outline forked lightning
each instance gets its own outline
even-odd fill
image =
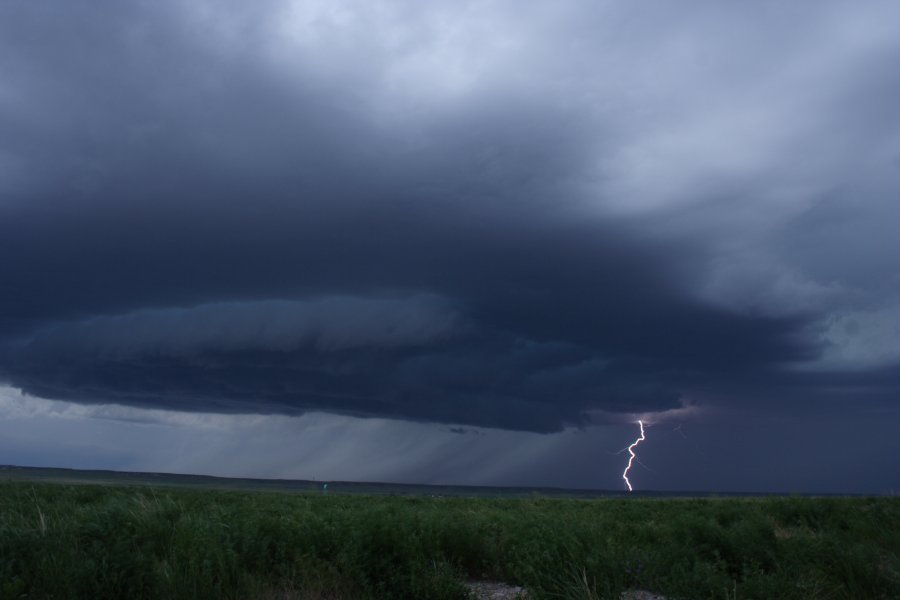
[[[644,430],[644,425],[642,420],[637,420],[640,427],[640,437],[633,442],[627,449],[630,455],[628,463],[622,475],[623,478],[627,486],[629,492],[634,491],[627,475],[632,466],[632,465],[636,458],[636,455],[633,450],[639,443],[645,439]]]

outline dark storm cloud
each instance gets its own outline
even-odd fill
[[[49,398],[235,412],[298,413],[311,410],[544,431],[590,422],[592,412],[620,415],[678,409],[692,390],[790,389],[809,397],[833,371],[796,374],[790,369],[821,357],[831,343],[868,370],[872,364],[847,341],[814,333],[850,308],[889,318],[894,293],[874,293],[873,281],[897,271],[888,259],[852,286],[848,266],[826,281],[810,277],[826,268],[820,256],[790,250],[791,240],[819,239],[830,223],[805,210],[862,173],[853,162],[844,182],[824,176],[850,155],[844,148],[872,135],[874,120],[893,116],[896,104],[871,102],[868,115],[855,112],[839,147],[820,160],[784,168],[801,144],[820,140],[819,124],[790,121],[807,110],[805,94],[776,92],[789,82],[793,90],[817,39],[830,37],[843,14],[834,5],[820,10],[807,40],[757,14],[749,27],[703,3],[647,15],[567,5],[557,13],[523,14],[503,4],[480,6],[461,30],[439,24],[459,16],[449,4],[431,12],[398,3],[381,15],[355,5],[346,14],[314,4],[277,3],[268,11],[234,5],[94,3],[89,7],[21,2],[0,7],[0,173],[0,378],[32,394]],[[855,72],[853,88],[895,90],[882,76],[897,45],[848,45],[852,51],[882,58],[870,72]],[[868,184],[880,218],[897,211],[881,197],[897,179],[895,169]],[[762,61],[789,52],[797,64],[758,82]],[[820,109],[826,122],[844,113],[848,94],[834,92]],[[743,91],[735,68],[756,84],[745,108],[729,112]],[[595,36],[585,19],[610,32],[630,32],[630,38]],[[888,136],[878,139],[876,158],[892,152]],[[711,50],[718,43],[730,49],[723,63]],[[665,95],[676,72],[680,96]],[[846,236],[858,239],[870,216]],[[710,31],[710,47],[693,43]],[[788,249],[774,259],[761,249]],[[747,32],[766,31],[768,45]]]

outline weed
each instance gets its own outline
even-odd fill
[[[532,599],[598,600],[619,598],[624,590],[652,590],[672,599],[708,598],[713,599],[898,598],[900,591],[900,502],[897,498],[829,498],[609,500],[391,497],[215,491],[40,484],[4,483],[0,485],[0,600],[19,598],[163,599],[240,598],[299,600],[467,598],[464,579],[494,579],[526,587]]]

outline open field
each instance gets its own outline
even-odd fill
[[[0,482],[54,483],[164,487],[201,490],[264,491],[320,493],[326,483],[328,494],[349,494],[474,497],[527,498],[531,497],[596,499],[609,498],[677,498],[768,497],[772,494],[695,491],[669,491],[637,490],[630,492],[623,490],[574,489],[545,487],[508,487],[419,484],[376,482],[320,481],[285,479],[262,479],[208,476],[204,475],[33,467],[0,465]]]
[[[403,496],[322,493],[311,489],[295,493],[13,481],[0,475],[0,598],[257,598],[262,599],[465,598],[465,580],[496,580],[525,586],[532,598],[618,598],[624,590],[651,590],[670,598],[816,598],[855,599],[900,597],[900,498],[782,498],[602,499]]]

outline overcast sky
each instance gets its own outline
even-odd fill
[[[649,424],[631,480],[637,489],[749,491],[890,492],[900,489],[900,16],[897,2],[780,1],[516,2],[228,1],[0,0],[0,463],[281,477],[622,489],[623,448],[638,435],[637,419]]]

